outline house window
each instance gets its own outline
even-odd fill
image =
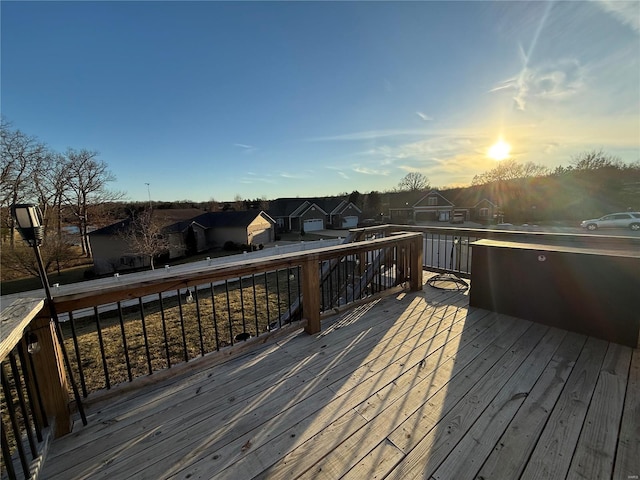
[[[438,204],[438,198],[434,196],[430,197],[428,197],[427,201],[428,206],[437,206]]]
[[[479,216],[483,218],[488,217],[489,213],[489,209],[485,207],[486,208],[480,208],[479,211]]]

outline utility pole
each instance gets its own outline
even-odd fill
[[[145,184],[147,187],[148,192],[149,206],[150,211],[152,207],[151,201],[150,190],[150,183],[145,183]]]

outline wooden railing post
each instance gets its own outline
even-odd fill
[[[423,239],[421,235],[411,242],[410,247],[410,257],[409,261],[410,265],[410,283],[411,291],[420,291],[423,287]]]
[[[321,306],[320,291],[320,276],[319,261],[315,255],[311,255],[302,265],[302,282],[303,304],[303,317],[307,319],[307,325],[305,328],[306,333],[313,334],[320,332],[321,328],[320,323],[320,310]]]
[[[47,317],[38,317],[32,321],[30,331],[37,335],[40,351],[33,355],[33,362],[38,381],[45,410],[48,416],[55,418],[55,438],[71,433],[71,418],[69,405],[70,401],[67,378],[61,349],[56,336],[54,323]]]

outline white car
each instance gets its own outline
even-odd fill
[[[586,230],[594,231],[600,228],[629,228],[634,231],[640,230],[640,212],[621,212],[607,215],[597,219],[585,220],[581,222],[580,227],[588,229]]]

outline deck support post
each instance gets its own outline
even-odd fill
[[[420,291],[423,287],[423,238],[421,234],[409,243],[409,251],[410,287],[411,291]]]
[[[312,254],[302,265],[302,271],[303,317],[307,319],[307,325],[305,328],[306,333],[313,334],[320,332],[321,328],[320,323],[320,274],[319,261],[317,257]]]
[[[70,398],[67,378],[61,349],[56,336],[55,325],[49,317],[37,317],[31,324],[30,332],[37,334],[40,351],[33,355],[33,362],[40,389],[46,415],[55,418],[55,428],[54,437],[58,438],[71,432]]]

